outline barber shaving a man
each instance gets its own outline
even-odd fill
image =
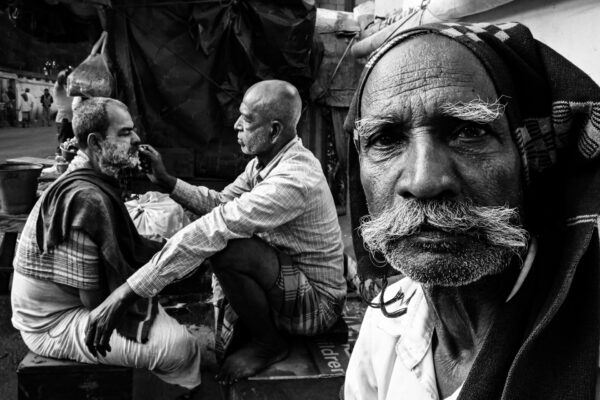
[[[108,338],[129,304],[137,299],[154,296],[170,283],[187,275],[208,259],[225,295],[250,337],[246,343],[226,358],[216,379],[226,385],[255,374],[267,366],[284,358],[288,352],[287,334],[314,335],[328,330],[340,317],[346,294],[346,285],[343,273],[343,247],[334,202],[319,162],[297,137],[296,128],[301,112],[301,99],[295,87],[284,81],[273,80],[260,82],[248,89],[240,106],[240,116],[234,125],[242,151],[254,157],[236,180],[220,192],[190,185],[168,174],[157,151],[150,147],[139,150],[151,160],[152,170],[151,178],[171,193],[172,198],[201,216],[170,239],[159,253],[134,274],[92,313],[87,330],[87,346],[98,351],[108,351]]]
[[[588,76],[550,48],[535,40],[527,28],[517,23],[494,24],[451,24],[423,26],[397,34],[376,51],[367,63],[345,125],[355,141],[350,158],[353,217],[361,217],[360,238],[379,265],[367,265],[368,256],[358,248],[359,271],[365,278],[373,267],[401,271],[406,278],[384,288],[367,312],[346,374],[345,399],[463,399],[595,399],[597,391],[600,327],[600,240],[597,227],[600,208],[600,89]]]

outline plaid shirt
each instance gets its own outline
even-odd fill
[[[15,270],[24,275],[34,278],[46,280],[80,289],[98,289],[100,285],[100,259],[97,245],[81,230],[71,229],[66,240],[51,250],[44,253],[41,252],[37,243],[36,232],[36,224],[41,204],[39,199],[30,214],[23,230],[16,252],[14,263]]]
[[[30,213],[22,232],[13,263],[15,270],[24,275],[35,278],[46,280],[80,289],[99,289],[101,284],[100,271],[100,257],[98,247],[85,232],[79,230],[71,229],[66,240],[48,252],[42,253],[37,243],[36,230],[37,219],[41,205],[40,197]],[[91,165],[89,159],[85,153],[79,150],[76,156],[69,165],[68,172]]]
[[[346,286],[343,274],[343,246],[334,202],[319,162],[309,150],[304,147],[299,139],[294,139],[283,148],[268,165],[261,168],[256,157],[249,163],[245,170],[235,181],[220,192],[203,187],[196,187],[178,180],[171,197],[198,214],[203,216],[177,233],[152,260],[128,279],[128,283],[137,294],[143,297],[154,296],[169,283],[186,276],[212,255],[225,248],[228,240],[258,236],[275,248],[289,255],[296,266],[301,269],[317,291],[338,303],[346,296]]]

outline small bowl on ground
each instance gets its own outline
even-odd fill
[[[75,157],[76,153],[76,151],[72,151],[63,149],[61,149],[61,154],[64,159],[68,162],[69,162]]]

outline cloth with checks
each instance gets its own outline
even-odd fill
[[[103,276],[110,291],[114,290],[119,286],[138,268],[142,265],[160,248],[160,244],[145,239],[139,235],[120,196],[120,189],[117,181],[90,168],[79,168],[58,179],[43,194],[39,201],[39,213],[30,215],[28,222],[33,224],[40,256],[53,253],[57,247],[66,241],[73,228],[83,232],[96,244],[101,262]],[[119,334],[141,343],[146,342],[156,313],[158,304],[156,299],[140,299],[128,308],[124,316],[117,325],[116,329]],[[46,262],[44,272],[28,269],[21,269],[26,275],[40,279],[48,279],[56,273],[46,271],[55,265]],[[73,274],[70,279],[76,279],[77,275]]]

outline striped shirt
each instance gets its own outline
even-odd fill
[[[80,289],[100,289],[100,259],[98,247],[84,231],[73,229],[69,230],[67,239],[48,252],[42,252],[37,244],[36,228],[41,202],[40,197],[29,215],[21,235],[13,263],[15,270],[26,276],[49,281]]]
[[[294,265],[301,269],[317,291],[336,302],[343,300],[346,294],[346,286],[343,274],[343,248],[335,205],[320,164],[311,152],[302,145],[300,139],[292,139],[274,158],[269,164],[261,168],[256,157],[249,163],[244,172],[221,192],[194,186],[178,180],[171,196],[177,201],[198,214],[203,216],[183,229],[170,239],[160,252],[128,279],[128,284],[141,297],[152,297],[169,283],[186,276],[212,255],[225,248],[229,240],[257,236],[278,250],[290,256]]]

